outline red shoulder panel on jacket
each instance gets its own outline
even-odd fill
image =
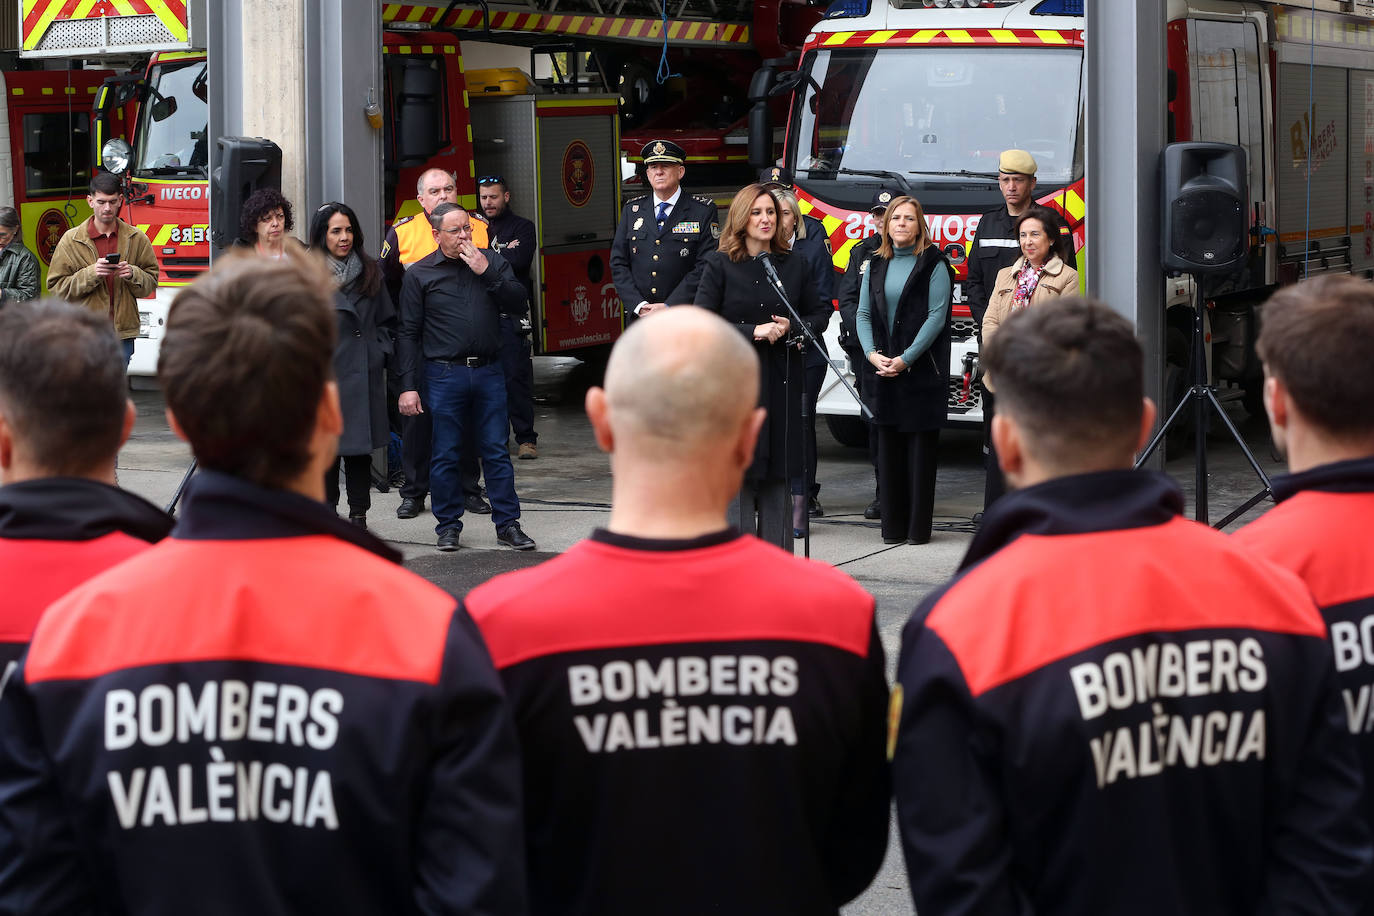
[[[1370,535],[1374,522],[1374,493],[1341,493],[1305,491],[1291,497],[1233,535],[1238,544],[1297,574],[1307,585],[1318,605],[1328,607],[1374,596],[1374,538]]]
[[[31,646],[26,672],[28,681],[91,678],[126,668],[179,661],[246,660],[343,672],[364,676],[437,683],[456,600],[419,577],[364,550],[326,536],[237,541],[196,541],[169,539],[81,587],[53,606],[41,621]]]
[[[1163,525],[1083,535],[1023,536],[952,585],[927,616],[926,626],[938,635],[954,655],[974,696],[1096,645],[1148,632],[1235,628],[1325,637],[1325,625],[1302,584],[1295,576],[1261,559],[1249,557],[1225,535],[1181,517]]]
[[[747,536],[718,546],[682,551],[633,550],[591,541],[583,541],[561,556],[538,567],[497,577],[470,593],[463,602],[481,630],[498,669],[548,654],[635,645],[742,640],[786,640],[827,644],[862,657],[868,654],[875,601],[855,581],[834,568],[795,557]]]
[[[0,641],[27,643],[43,611],[56,600],[87,580],[150,547],[147,542],[121,532],[112,532],[101,537],[83,541],[70,541],[23,539],[0,539],[0,582],[4,582],[5,598],[0,604]]]

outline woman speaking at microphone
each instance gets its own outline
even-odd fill
[[[931,540],[939,431],[945,420],[951,343],[949,324],[953,272],[941,250],[930,242],[922,207],[913,197],[905,196],[892,200],[884,216],[881,245],[862,278],[857,318],[858,337],[867,358],[869,376],[861,387],[865,403],[873,413],[878,436],[878,462],[883,542],[889,544],[923,544]]]
[[[785,240],[779,237],[779,207],[774,197],[760,184],[750,184],[734,197],[721,232],[718,250],[707,255],[695,303],[722,316],[753,342],[760,359],[759,404],[768,410],[739,499],[732,505],[731,518],[744,529],[790,552],[792,547],[790,479],[802,473],[802,396],[804,385],[804,355],[796,345],[800,329],[794,328],[782,294],[816,334],[820,335],[828,318],[802,257],[788,254]],[[770,279],[767,267],[771,267],[782,284],[781,294]]]

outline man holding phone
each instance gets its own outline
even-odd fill
[[[118,218],[124,197],[119,180],[112,174],[100,172],[91,179],[87,201],[93,211],[91,217],[65,233],[53,253],[48,276],[48,289],[63,299],[109,317],[122,343],[126,369],[131,358],[140,327],[137,299],[151,297],[158,285],[158,266],[152,245],[144,233]]]

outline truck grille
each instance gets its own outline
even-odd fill
[[[952,338],[956,340],[964,340],[973,337],[976,332],[976,324],[971,317],[952,318],[950,324]]]
[[[947,407],[950,413],[958,413],[967,412],[975,408],[981,408],[982,393],[983,389],[980,382],[972,385],[967,400],[960,401],[963,386],[962,377],[949,377],[947,388]]]

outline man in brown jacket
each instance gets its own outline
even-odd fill
[[[152,245],[144,233],[119,218],[123,197],[118,178],[102,171],[92,178],[87,199],[93,212],[90,218],[65,233],[53,253],[48,274],[48,287],[53,293],[70,302],[108,316],[122,342],[126,369],[131,358],[140,327],[137,299],[150,297],[157,288],[158,266]]]

